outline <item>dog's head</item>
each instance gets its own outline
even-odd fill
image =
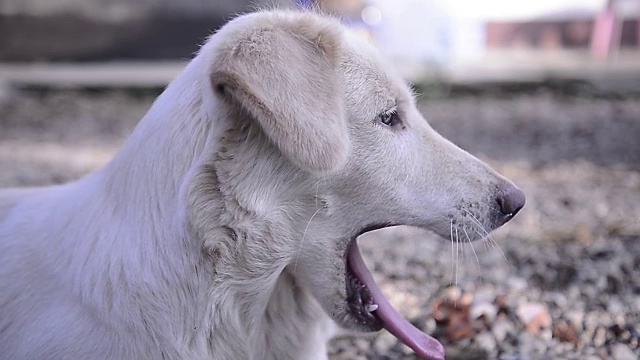
[[[308,288],[332,319],[344,327],[372,332],[384,326],[421,354],[437,358],[442,356],[441,345],[416,330],[400,317],[384,298],[361,259],[355,238],[364,232],[391,225],[409,225],[431,230],[449,240],[462,235],[466,241],[480,239],[512,218],[524,205],[524,195],[515,185],[480,161],[443,138],[432,129],[417,109],[411,91],[369,44],[352,35],[335,20],[308,13],[284,12],[263,12],[240,17],[222,28],[201,51],[208,57],[211,85],[220,111],[233,120],[229,137],[221,140],[225,156],[218,156],[217,166],[235,166],[237,170],[227,170],[221,182],[234,182],[236,203],[290,237],[290,241],[283,240],[274,257],[288,260],[287,270]]]

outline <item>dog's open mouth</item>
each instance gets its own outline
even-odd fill
[[[347,298],[352,315],[362,328],[366,328],[372,331],[379,330],[383,327],[412,349],[419,355],[429,359],[440,360],[444,359],[444,347],[438,340],[422,332],[405,319],[389,302],[375,282],[372,275],[367,268],[362,258],[355,236],[347,247],[346,260],[346,270]]]

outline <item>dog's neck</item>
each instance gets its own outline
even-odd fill
[[[234,109],[218,109],[223,114],[238,121],[237,125],[227,130],[220,140],[218,151],[209,155],[209,160],[202,163],[194,173],[187,196],[187,218],[190,222],[189,226],[201,241],[212,271],[212,280],[208,297],[211,308],[209,343],[216,352],[237,358],[240,350],[250,358],[271,359],[283,359],[284,354],[294,355],[298,359],[308,355],[309,349],[317,348],[319,354],[325,354],[327,317],[305,286],[296,280],[295,261],[300,249],[300,240],[304,238],[305,226],[322,205],[314,198],[316,189],[308,179],[284,159],[257,128],[253,128],[250,120],[243,121],[243,113],[227,114]],[[260,173],[262,178],[250,178]],[[253,159],[249,163],[239,159]]]

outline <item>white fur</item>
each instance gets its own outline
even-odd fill
[[[29,189],[6,189],[0,192],[0,358],[7,359],[326,359],[326,341],[336,323],[345,328],[356,329],[345,304],[344,251],[350,239],[371,223],[402,224],[427,228],[449,238],[452,218],[474,229],[462,210],[471,211],[490,231],[495,187],[508,181],[434,132],[418,112],[408,89],[367,44],[361,43],[334,20],[306,13],[270,11],[243,16],[231,22],[210,39],[184,71],[156,101],[117,156],[103,168],[66,185]],[[389,128],[376,121],[376,117],[395,103],[404,125]]]

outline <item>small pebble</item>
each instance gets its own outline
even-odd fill
[[[479,334],[474,338],[478,346],[490,352],[494,351],[496,348],[496,340],[493,334],[492,334],[488,332],[484,332]]]
[[[545,305],[538,303],[524,303],[518,307],[516,313],[518,317],[525,325],[527,330],[532,333],[535,334],[539,333],[542,328],[549,327],[551,324],[551,318],[547,309]]]
[[[374,351],[378,354],[384,354],[388,352],[392,347],[396,345],[397,339],[393,335],[386,331],[382,331],[376,338],[373,344]]]
[[[492,331],[495,337],[498,342],[503,342],[506,338],[508,334],[513,332],[515,328],[514,327],[513,323],[505,319],[499,319],[492,325]]]
[[[488,302],[483,302],[479,303],[472,303],[470,307],[470,315],[472,319],[477,319],[484,315],[485,321],[489,323],[493,323],[496,319],[498,308],[497,310],[496,306]]]
[[[576,330],[574,326],[570,322],[563,320],[559,320],[554,324],[553,331],[553,337],[566,342],[577,343],[578,339],[578,335]]]
[[[614,360],[638,360],[639,355],[634,353],[626,344],[616,343],[611,348],[611,355]]]

